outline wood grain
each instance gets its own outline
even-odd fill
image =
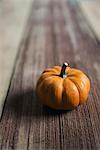
[[[70,1],[61,0],[34,0],[32,7],[30,11],[30,15],[28,21],[25,31],[27,31],[23,36],[19,51],[18,59],[16,64],[8,94],[0,126],[0,149],[12,149],[23,150],[30,149],[49,149],[51,150],[58,149],[78,150],[82,149],[85,150],[89,150],[100,149],[100,108],[100,101],[99,103],[100,95],[100,91],[99,93],[100,85],[99,71],[100,57],[100,47],[96,40],[94,35],[89,28],[87,22],[84,22],[84,17],[81,13],[80,9],[77,4]],[[57,111],[51,110],[43,106],[42,105],[37,98],[35,90],[36,82],[41,73],[45,67],[49,67],[53,65],[62,65],[63,61],[68,61],[72,67],[76,67],[84,71],[89,77],[91,81],[91,91],[88,100],[88,102],[72,111]]]

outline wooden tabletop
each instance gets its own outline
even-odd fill
[[[0,124],[0,149],[5,150],[10,150],[14,149],[21,150],[35,150],[35,149],[39,150],[45,149],[54,150],[82,150],[80,149],[89,150],[95,150],[100,149],[100,44],[85,17],[80,9],[79,4],[71,0],[33,0],[29,10],[29,14],[25,28],[21,38],[21,41],[18,47],[18,53],[11,78],[9,88],[7,94],[2,116]],[[39,101],[36,95],[35,89],[37,80],[43,70],[47,67],[51,67],[54,65],[61,65],[65,61],[69,62],[70,66],[77,68],[85,72],[89,77],[91,81],[91,89],[88,100],[85,104],[78,107],[72,111],[66,111],[62,112],[51,110],[43,106]]]

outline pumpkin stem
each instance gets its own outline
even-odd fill
[[[68,68],[69,64],[65,62],[66,63],[63,63],[60,75],[60,77],[64,78],[68,76],[67,75],[65,71],[67,66]]]

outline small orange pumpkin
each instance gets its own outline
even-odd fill
[[[62,68],[59,66],[53,66],[55,67],[45,69],[41,76],[40,77],[37,83],[37,87],[36,88],[37,94],[39,98],[45,106],[46,105],[50,107],[50,108],[57,109],[68,110],[72,109],[81,104],[85,102],[87,99],[90,88],[90,82],[88,78],[82,71],[72,68],[69,67],[68,63],[64,63],[62,67]]]

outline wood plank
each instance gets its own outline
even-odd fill
[[[3,115],[0,126],[0,143],[1,149],[25,149],[65,149],[84,149],[86,150],[99,149],[100,145],[100,134],[99,136],[100,128],[100,116],[99,118],[100,110],[100,104],[99,100],[100,96],[99,90],[100,88],[98,75],[99,75],[96,69],[99,65],[100,61],[99,54],[100,56],[100,49],[89,30],[89,28],[86,22],[84,22],[84,18],[81,13],[80,15],[78,6],[68,1],[62,0],[35,0],[32,7],[27,27],[26,28],[27,33],[23,37],[23,41],[20,47],[20,51],[16,66],[16,67],[9,91]],[[88,102],[72,111],[66,112],[68,111],[62,112],[54,111],[44,107],[39,101],[36,95],[35,87],[38,77],[45,67],[49,67],[53,65],[62,65],[63,61],[67,61],[72,65],[70,66],[76,67],[82,70],[88,74],[91,80],[91,90]],[[97,63],[96,68],[94,63]],[[84,29],[83,24],[85,27]]]
[[[95,34],[96,38],[97,36],[98,41],[100,41],[100,1],[96,0],[97,1],[80,1],[79,5],[85,17],[90,25],[91,28]]]
[[[15,72],[10,91],[9,91],[11,95],[10,97],[8,96],[7,102],[5,108],[6,112],[3,113],[10,114],[7,116],[3,115],[3,121],[1,125],[2,130],[2,134],[0,134],[5,136],[6,137],[1,137],[1,149],[11,149],[12,147],[19,150],[20,149],[27,149],[27,148],[31,149],[35,148],[36,149],[43,149],[47,147],[60,147],[59,134],[59,128],[55,131],[57,123],[59,126],[59,118],[58,116],[50,119],[50,116],[48,119],[49,113],[50,112],[46,113],[42,106],[38,101],[35,94],[35,87],[37,79],[42,71],[46,66],[45,59],[46,56],[48,60],[48,56],[45,55],[46,50],[50,52],[53,43],[52,42],[52,35],[51,30],[52,32],[51,24],[49,24],[51,19],[51,9],[49,8],[51,4],[50,5],[50,0],[42,1],[42,5],[40,0],[36,0],[33,4],[32,12],[31,17],[29,23],[27,27],[28,33],[27,33],[21,49]],[[7,130],[3,129],[4,124],[8,124],[6,121],[7,121],[10,116],[11,119],[10,124],[10,129],[8,125]],[[52,60],[52,55],[49,56],[49,62],[51,58]],[[15,81],[17,85],[14,89]],[[48,45],[48,40],[50,41],[50,45]],[[51,124],[47,124],[51,121]],[[52,51],[51,55],[53,53],[53,49]],[[47,117],[42,117],[43,115]],[[47,136],[45,134],[46,132]],[[41,19],[42,16],[42,21]],[[55,138],[56,135],[56,140]],[[51,143],[52,140],[52,145]]]
[[[19,45],[21,41],[22,33],[24,32],[24,28],[25,28],[29,12],[30,12],[30,8],[31,6],[32,0],[21,0],[23,1],[17,0],[10,0],[9,3],[5,0],[4,0],[0,2],[0,115],[1,115],[4,103],[8,89],[10,82],[11,76],[12,74],[15,61],[15,60],[17,56]]]
[[[84,16],[81,14],[80,9],[78,9],[77,5],[74,5],[68,2],[66,6],[66,2],[64,3],[63,4],[63,9],[66,22],[66,32],[69,33],[70,38],[72,43],[72,48],[70,51],[71,54],[73,51],[73,60],[75,64],[78,68],[84,70],[82,71],[87,72],[91,80],[91,91],[90,95],[89,100],[86,105],[81,106],[73,113],[69,114],[69,120],[67,114],[62,117],[61,116],[62,133],[64,138],[62,140],[62,145],[65,150],[68,147],[76,149],[99,149],[100,145],[100,135],[99,136],[100,126],[99,128],[100,119],[98,115],[100,111],[98,106],[100,106],[99,99],[100,94],[97,92],[100,88],[98,83],[100,83],[100,80],[98,80],[98,74],[95,69],[94,64],[96,63],[98,67],[97,67],[100,72],[99,64],[100,62],[100,47],[97,45],[96,40],[95,41],[91,35],[89,30],[89,26],[84,21]],[[66,125],[67,125],[69,132],[66,129]],[[68,136],[70,135],[70,141],[68,137]],[[71,114],[72,114],[72,118],[71,119]],[[94,90],[96,90],[96,94],[95,92]],[[66,57],[65,54],[64,57]]]

